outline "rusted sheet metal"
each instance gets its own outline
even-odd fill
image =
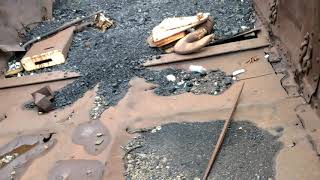
[[[23,66],[26,71],[30,71],[59,64],[64,63],[72,41],[73,35],[75,28],[75,26],[71,26],[73,27],[68,28],[49,38],[40,42],[34,44],[31,48],[22,59],[21,62]]]
[[[299,85],[299,91],[308,103],[319,101],[320,97],[320,93],[316,92],[319,86],[320,58],[320,53],[319,49],[320,45],[320,23],[319,19],[320,15],[320,0],[314,0],[305,1],[297,0],[271,0],[267,1],[259,0],[255,0],[257,9],[259,9],[262,16],[269,21],[270,30],[281,43],[280,49],[290,63],[293,72],[294,72],[296,81]],[[317,100],[311,100],[315,98]]]
[[[35,84],[57,81],[61,80],[70,79],[78,77],[80,77],[80,74],[73,72],[50,72],[48,73],[38,74],[30,76],[17,77],[4,79],[0,80],[0,89],[3,89],[17,87]]]
[[[235,52],[243,51],[253,49],[269,46],[269,42],[266,37],[260,37],[260,38],[241,41],[229,43],[213,46],[203,48],[200,52],[192,54],[186,55],[181,55],[173,53],[162,55],[161,58],[155,58],[150,61],[148,61],[143,65],[147,67],[158,65],[184,61],[197,59],[206,57],[213,56],[230,53]]]

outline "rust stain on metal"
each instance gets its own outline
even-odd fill
[[[37,43],[35,43],[22,59],[21,62],[23,66],[26,71],[31,71],[37,69],[53,66],[55,65],[64,63],[65,61],[72,41],[73,35],[75,28],[74,26],[62,31],[55,35],[47,39]]]

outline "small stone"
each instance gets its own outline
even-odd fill
[[[103,136],[103,133],[97,133],[96,136],[99,137]]]
[[[160,131],[158,130],[161,130],[161,126],[158,126],[157,125],[156,130]]]
[[[173,75],[171,74],[166,76],[167,80],[171,82],[175,82],[176,81],[176,77]]]
[[[199,177],[195,177],[194,180],[200,180],[200,178]]]
[[[95,141],[95,145],[101,145],[103,143],[104,139],[102,138],[100,139],[99,139]]]
[[[17,173],[14,171],[13,171],[9,174],[14,175]]]

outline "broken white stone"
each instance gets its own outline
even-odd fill
[[[250,28],[247,26],[241,26],[241,29],[244,31]],[[243,1],[242,0],[242,2],[243,2]]]
[[[176,81],[176,77],[173,75],[171,74],[166,76],[167,80],[171,82],[175,82]]]
[[[179,84],[179,86],[184,84],[185,82],[183,80],[177,83],[178,86]]]
[[[263,57],[265,57],[265,59],[269,59],[269,56],[271,55],[267,54]]]
[[[231,74],[234,76],[236,76],[245,72],[245,69],[240,69],[235,71]]]
[[[97,133],[96,136],[99,137],[103,136],[103,133]]]
[[[237,129],[242,130],[242,127],[240,127]]]
[[[194,72],[205,73],[206,71],[206,69],[202,66],[194,65],[190,65],[189,68],[190,71]]]
[[[157,125],[156,130],[160,131],[158,130],[161,130],[161,126],[158,126]]]
[[[102,138],[97,140],[96,139],[95,145],[99,145],[103,143],[104,139]]]

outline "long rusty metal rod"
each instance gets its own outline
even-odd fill
[[[240,97],[244,86],[244,81],[241,86],[241,88],[235,100],[230,114],[229,115],[228,119],[225,121],[224,126],[218,140],[214,150],[210,159],[206,170],[202,179],[203,180],[207,180],[208,177],[212,167],[220,150],[222,144],[224,140],[224,138],[227,132],[228,128],[229,125],[232,119],[232,117],[235,111],[238,104],[238,101]]]
[[[103,12],[102,10],[95,12],[87,16],[77,19],[71,21],[66,23],[59,27],[39,36],[35,37],[27,42],[21,47],[25,49],[27,48],[27,47],[36,42],[41,40],[41,39],[45,38],[70,27],[87,19],[93,16]]]

